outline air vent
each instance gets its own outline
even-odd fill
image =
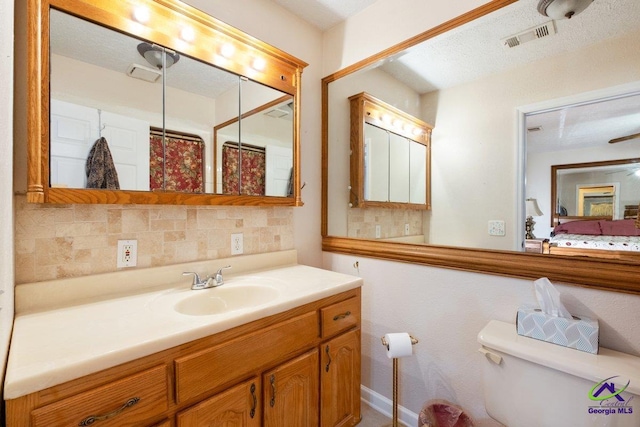
[[[127,74],[131,77],[143,80],[150,82],[156,82],[160,78],[162,74],[160,70],[152,68],[137,64],[131,64],[127,70]]]
[[[275,108],[265,113],[265,115],[276,118],[281,118],[286,116],[291,113],[290,112],[286,110],[278,108]]]
[[[270,117],[277,118],[281,118],[291,120],[293,116],[293,103],[287,103],[289,104],[278,106],[273,109],[266,112],[264,114]]]
[[[506,46],[512,48],[520,45],[527,42],[552,35],[557,33],[556,32],[555,26],[553,21],[549,21],[549,22],[533,28],[527,30],[518,34],[502,39],[502,43]]]

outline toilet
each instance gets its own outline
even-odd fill
[[[640,427],[640,358],[601,347],[597,355],[518,335],[514,324],[492,320],[478,333],[478,340],[481,345],[480,352],[486,356],[482,361],[484,398],[486,411],[492,418],[509,427],[587,427],[591,426]]]

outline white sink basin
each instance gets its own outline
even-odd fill
[[[277,298],[280,294],[278,290],[270,286],[258,285],[246,285],[223,285],[219,287],[197,291],[193,291],[193,295],[183,299],[174,305],[174,310],[182,314],[196,316],[212,315],[224,313],[241,309],[260,306],[269,302]]]

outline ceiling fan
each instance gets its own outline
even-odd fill
[[[638,138],[640,138],[640,133],[634,133],[636,134],[631,134],[626,136],[613,139],[609,140],[610,145],[611,144],[621,142]]]

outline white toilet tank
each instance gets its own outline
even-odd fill
[[[515,324],[496,321],[491,321],[479,332],[478,341],[482,346],[480,350],[487,358],[482,360],[483,368],[485,407],[491,417],[509,427],[587,427],[591,426],[640,427],[640,358],[600,347],[597,355],[517,335]]]

